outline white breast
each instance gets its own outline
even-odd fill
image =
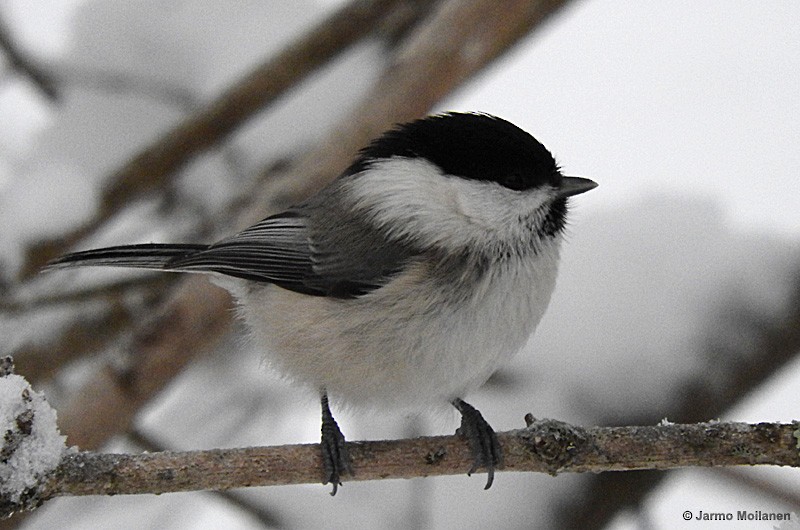
[[[357,299],[345,300],[307,296],[272,286],[253,285],[242,297],[242,310],[267,358],[280,373],[317,389],[324,388],[336,399],[360,406],[424,408],[437,401],[450,401],[483,384],[488,377],[523,346],[540,321],[553,291],[557,270],[558,242],[554,242],[545,251],[527,261],[492,270],[465,300],[449,300],[449,292],[428,281],[419,282],[426,272],[421,264],[401,275],[385,287]]]

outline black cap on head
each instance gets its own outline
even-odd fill
[[[505,187],[515,190],[525,190],[547,185],[558,187],[562,178],[557,165],[551,153],[531,135],[509,122],[491,115],[472,113],[443,113],[400,125],[381,136],[360,152],[360,156],[348,170],[346,174],[354,174],[367,168],[373,160],[393,157],[424,158],[440,167],[444,173],[467,179],[497,182]]]

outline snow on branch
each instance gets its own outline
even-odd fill
[[[0,513],[8,515],[19,506],[35,505],[39,502],[38,488],[59,465],[67,452],[65,437],[60,434],[56,425],[56,413],[47,402],[42,394],[33,391],[25,379],[13,373],[13,362],[10,356],[0,359],[0,431],[2,438],[0,449]]]

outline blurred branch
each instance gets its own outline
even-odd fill
[[[741,308],[748,305],[739,301],[730,301],[729,305],[736,308],[735,327],[741,336],[734,347],[710,346],[705,358],[705,364],[692,371],[695,377],[678,385],[672,395],[681,397],[673,405],[660,410],[651,417],[640,420],[646,422],[665,417],[682,422],[695,422],[718,417],[800,354],[800,272],[794,280],[786,314],[782,318],[772,319],[756,314],[744,312]],[[602,528],[621,510],[638,506],[660,484],[666,474],[645,471],[621,475],[605,474],[590,478],[582,494],[560,506],[558,527],[577,528]]]
[[[57,305],[78,303],[101,298],[107,298],[114,300],[125,294],[142,290],[163,290],[174,277],[162,274],[148,274],[141,276],[104,283],[72,291],[49,293],[45,295],[27,299],[12,298],[7,300],[0,300],[0,312],[14,314]]]
[[[740,485],[747,488],[757,495],[763,498],[767,498],[783,506],[789,507],[790,510],[800,513],[800,496],[796,490],[787,484],[785,485],[778,484],[774,481],[757,477],[750,473],[740,470],[724,468],[717,468],[713,470],[714,474],[723,479],[728,481],[731,485]]]
[[[413,30],[396,50],[392,61],[358,108],[315,150],[299,162],[292,176],[305,175],[301,181],[293,177],[284,190],[267,189],[259,204],[271,204],[273,210],[283,208],[303,199],[323,186],[348,165],[355,152],[391,126],[423,116],[446,96],[528,35],[566,4],[567,0],[510,0],[502,3],[490,0],[449,0],[440,3],[430,17]]]
[[[189,89],[167,83],[160,79],[148,79],[139,75],[132,75],[126,72],[117,72],[95,69],[74,65],[50,65],[48,69],[52,78],[62,85],[69,85],[92,89],[109,93],[147,95],[160,102],[166,103],[186,111],[195,110],[200,104],[200,100]]]
[[[209,284],[205,278],[196,276],[186,280],[176,291],[164,308],[137,329],[127,350],[135,352],[135,361],[128,367],[120,369],[110,364],[98,370],[87,384],[77,392],[76,397],[58,414],[61,428],[70,443],[86,449],[96,449],[114,434],[127,429],[137,411],[183,368],[198,351],[202,351],[222,338],[230,323],[230,297],[226,292]]]
[[[262,110],[315,70],[344,51],[379,25],[378,21],[402,0],[354,0],[324,20],[308,33],[260,66],[205,107],[149,146],[116,172],[101,197],[98,215],[89,223],[68,234],[41,243],[28,253],[23,275],[28,276],[38,271],[44,263],[64,253],[79,240],[91,233],[129,202],[164,185],[170,177],[196,155],[216,145],[258,112]]]
[[[75,320],[63,329],[44,340],[24,344],[9,353],[16,359],[17,372],[23,375],[30,381],[39,381],[51,378],[67,363],[103,349],[123,332],[132,328],[137,318],[141,318],[143,307],[152,307],[165,300],[171,292],[170,287],[176,282],[172,275],[161,274],[96,286],[89,289],[14,304],[2,309],[11,313],[21,310],[39,309],[46,304],[79,303],[90,300],[105,300],[107,304],[89,315]],[[127,301],[132,294],[137,297],[136,304],[131,304]]]
[[[666,469],[691,466],[704,467],[754,465],[800,466],[796,424],[758,423],[707,423],[687,425],[582,428],[553,420],[536,421],[528,417],[528,428],[498,434],[504,453],[506,471],[549,473],[618,471],[644,469]],[[136,455],[119,454],[71,453],[66,456],[52,477],[40,487],[33,505],[58,496],[137,494],[236,488],[256,486],[319,483],[324,476],[319,444],[180,452],[147,453]],[[458,435],[389,441],[348,443],[355,473],[349,480],[359,481],[463,474],[471,465],[473,457],[467,443]],[[8,512],[8,500],[0,500]]]
[[[165,301],[180,280],[176,274],[154,273],[146,275],[104,283],[68,292],[52,292],[48,290],[46,294],[0,298],[0,311],[11,315],[25,313],[29,315],[52,306],[64,304],[80,304],[99,301],[107,303],[102,307],[94,307],[87,317],[77,310],[70,324],[49,333],[45,340],[33,339],[6,353],[16,358],[17,371],[33,382],[52,377],[67,363],[101,350],[119,338],[121,334],[132,330],[137,322],[144,318],[143,314],[152,314],[153,309]],[[222,217],[226,217],[241,209],[245,198],[241,197],[227,207]],[[203,226],[194,228],[191,232],[201,238],[209,235],[219,227]],[[230,146],[224,146],[221,151],[226,158],[234,158]],[[252,189],[252,185],[242,188],[242,195],[247,196]],[[199,212],[195,217],[203,218]],[[185,201],[182,212],[186,211]],[[235,163],[231,160],[228,167]]]
[[[58,102],[59,96],[52,78],[38,65],[36,61],[20,48],[17,45],[3,17],[0,17],[0,48],[4,53],[10,64],[11,68],[25,77],[48,99],[52,102]]]
[[[734,326],[740,336],[734,346],[710,345],[705,356],[705,366],[701,367],[697,378],[687,382],[678,391],[678,395],[691,397],[680,402],[671,416],[680,421],[698,421],[703,418],[719,416],[757,386],[765,381],[800,353],[800,269],[789,287],[791,294],[785,314],[776,317],[743,310],[749,306],[741,300],[733,300],[729,303],[736,311]]]

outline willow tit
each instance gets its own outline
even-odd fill
[[[460,398],[484,383],[500,365],[523,347],[541,319],[554,289],[569,197],[591,190],[597,183],[585,178],[563,176],[551,153],[527,132],[496,116],[473,113],[443,113],[397,126],[369,144],[342,175],[310,199],[214,244],[149,244],[118,246],[68,254],[51,262],[50,268],[89,265],[152,268],[166,271],[215,273],[233,294],[258,344],[277,371],[320,392],[322,411],[322,448],[326,482],[332,483],[334,495],[344,473],[353,473],[344,437],[329,409],[328,396],[356,406],[398,406],[416,408],[449,401],[461,414],[459,433],[467,439],[475,460],[468,474],[482,467],[488,471],[487,488],[492,485],[495,468],[502,466],[502,451],[493,429],[476,409]]]

